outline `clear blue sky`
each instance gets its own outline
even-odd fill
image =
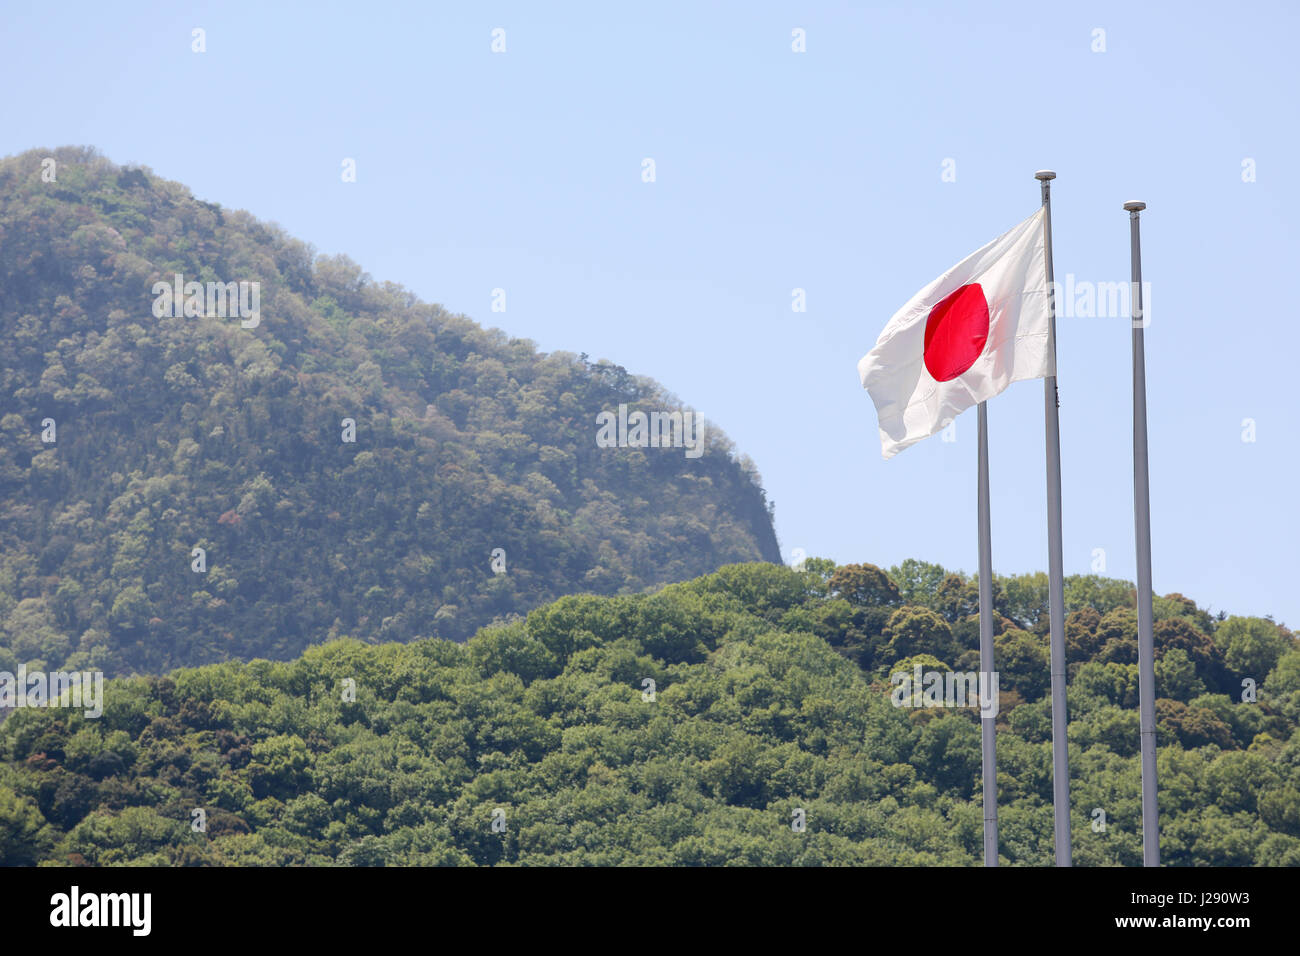
[[[1096,282],[1128,279],[1127,198],[1143,199],[1144,276],[1153,284],[1148,351],[1155,586],[1233,613],[1266,614],[1300,626],[1297,377],[1300,335],[1288,292],[1300,258],[1296,176],[1296,6],[1164,4],[532,3],[6,3],[0,17],[1,153],[79,143],[189,185],[199,197],[276,221],[323,252],[349,254],[372,275],[550,350],[584,351],[654,377],[725,430],[756,463],[773,500],[783,550],[889,565],[911,555],[972,571],[976,564],[974,410],[959,418],[956,443],[931,438],[886,463],[880,457],[874,410],[854,368],[890,316],[926,282],[1036,209],[1035,169],[1052,167],[1057,278]],[[1102,548],[1108,576],[1134,577],[1129,330],[1124,318],[1061,318],[1059,340],[1066,572],[1087,573]],[[1026,381],[990,402],[994,566],[1001,573],[1046,569],[1042,384]],[[340,182],[344,157],[357,160],[357,183]],[[495,287],[507,290],[505,314],[489,311]],[[206,30],[206,53],[191,52],[192,28]],[[505,29],[506,53],[491,53],[492,29]],[[791,311],[793,288],[806,289],[807,312]],[[643,158],[655,159],[657,182],[641,182]],[[793,29],[806,30],[806,53],[791,52]],[[1254,159],[1257,182],[1242,182],[1244,159]],[[1256,442],[1241,441],[1245,418],[1255,420]],[[955,161],[956,182],[942,182],[944,159]]]

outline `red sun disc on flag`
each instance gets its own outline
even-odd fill
[[[924,360],[926,368],[935,380],[942,382],[954,379],[969,369],[983,352],[989,333],[990,318],[988,304],[980,283],[971,283],[959,287],[934,306],[928,317],[924,337]]]

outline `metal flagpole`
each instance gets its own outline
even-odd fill
[[[1133,389],[1134,393],[1133,420],[1135,530],[1137,561],[1137,606],[1138,628],[1143,856],[1144,866],[1159,866],[1159,848],[1154,701],[1154,667],[1150,513],[1144,341],[1145,317],[1141,274],[1139,218],[1145,202],[1128,201],[1122,207],[1130,213]]]
[[[981,683],[991,695],[994,665],[990,511],[986,402],[980,402],[978,406],[978,499],[980,659]],[[998,864],[997,798],[995,731],[995,717],[981,717],[983,806],[984,812],[984,865],[994,867]]]
[[[1053,170],[1040,170],[1034,175],[1041,183],[1042,204],[1044,212],[1044,246],[1048,295],[1050,345],[1052,357],[1052,375],[1044,379],[1046,442],[1046,472],[1048,515],[1050,649],[1055,860],[1057,866],[1071,867],[1071,831],[1069,786],[1064,619],[1062,520],[1059,421],[1059,404],[1057,391],[1054,274],[1051,223],[1050,182],[1057,176]]]

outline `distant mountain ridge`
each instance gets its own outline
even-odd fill
[[[0,667],[21,665],[154,672],[234,658],[295,656],[309,644],[341,635],[372,641],[434,636],[463,641],[481,626],[573,592],[634,593],[740,561],[780,561],[770,507],[753,464],[709,421],[698,459],[673,448],[598,447],[598,415],[626,406],[645,413],[683,411],[682,403],[650,379],[570,353],[539,354],[533,345],[422,302],[398,284],[374,281],[345,256],[328,257],[247,213],[195,199],[182,184],[116,165],[86,147],[32,151],[0,161]],[[187,301],[162,303],[162,287],[182,291]],[[246,315],[255,298],[237,283],[256,283],[256,320]],[[231,294],[214,309],[213,288]]]

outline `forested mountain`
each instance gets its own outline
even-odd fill
[[[597,447],[600,412],[675,411],[682,403],[650,380],[570,353],[539,354],[533,345],[421,302],[397,284],[376,282],[346,257],[327,257],[246,213],[226,210],[142,169],[120,168],[86,148],[29,152],[0,162],[0,670],[94,668],[113,674],[158,671],[233,658],[290,658],[310,644],[342,635],[368,642],[435,636],[463,641],[479,627],[570,593],[635,593],[739,561],[780,560],[769,507],[754,468],[710,421],[699,458],[677,448]],[[201,282],[201,301],[185,288]]]
[[[759,563],[737,566],[645,596],[570,596],[459,644],[437,639],[377,646],[338,640],[289,662],[226,663],[110,683],[100,720],[67,709],[19,709],[0,729],[0,863],[149,864],[976,864],[981,854],[980,734],[971,709],[894,707],[890,676],[913,668],[973,668],[978,640],[975,581],[911,560],[891,570],[810,560],[805,571]],[[1300,865],[1300,653],[1292,632],[1266,618],[1212,617],[1178,594],[1155,599],[1162,860],[1169,865]],[[1082,576],[1067,581],[1070,733],[1074,860],[1083,865],[1141,864],[1136,645],[1133,586],[1124,582]],[[1045,575],[996,579],[998,668],[1001,678],[998,746],[1001,852],[1006,863],[1048,865],[1052,857],[1050,721]]]

